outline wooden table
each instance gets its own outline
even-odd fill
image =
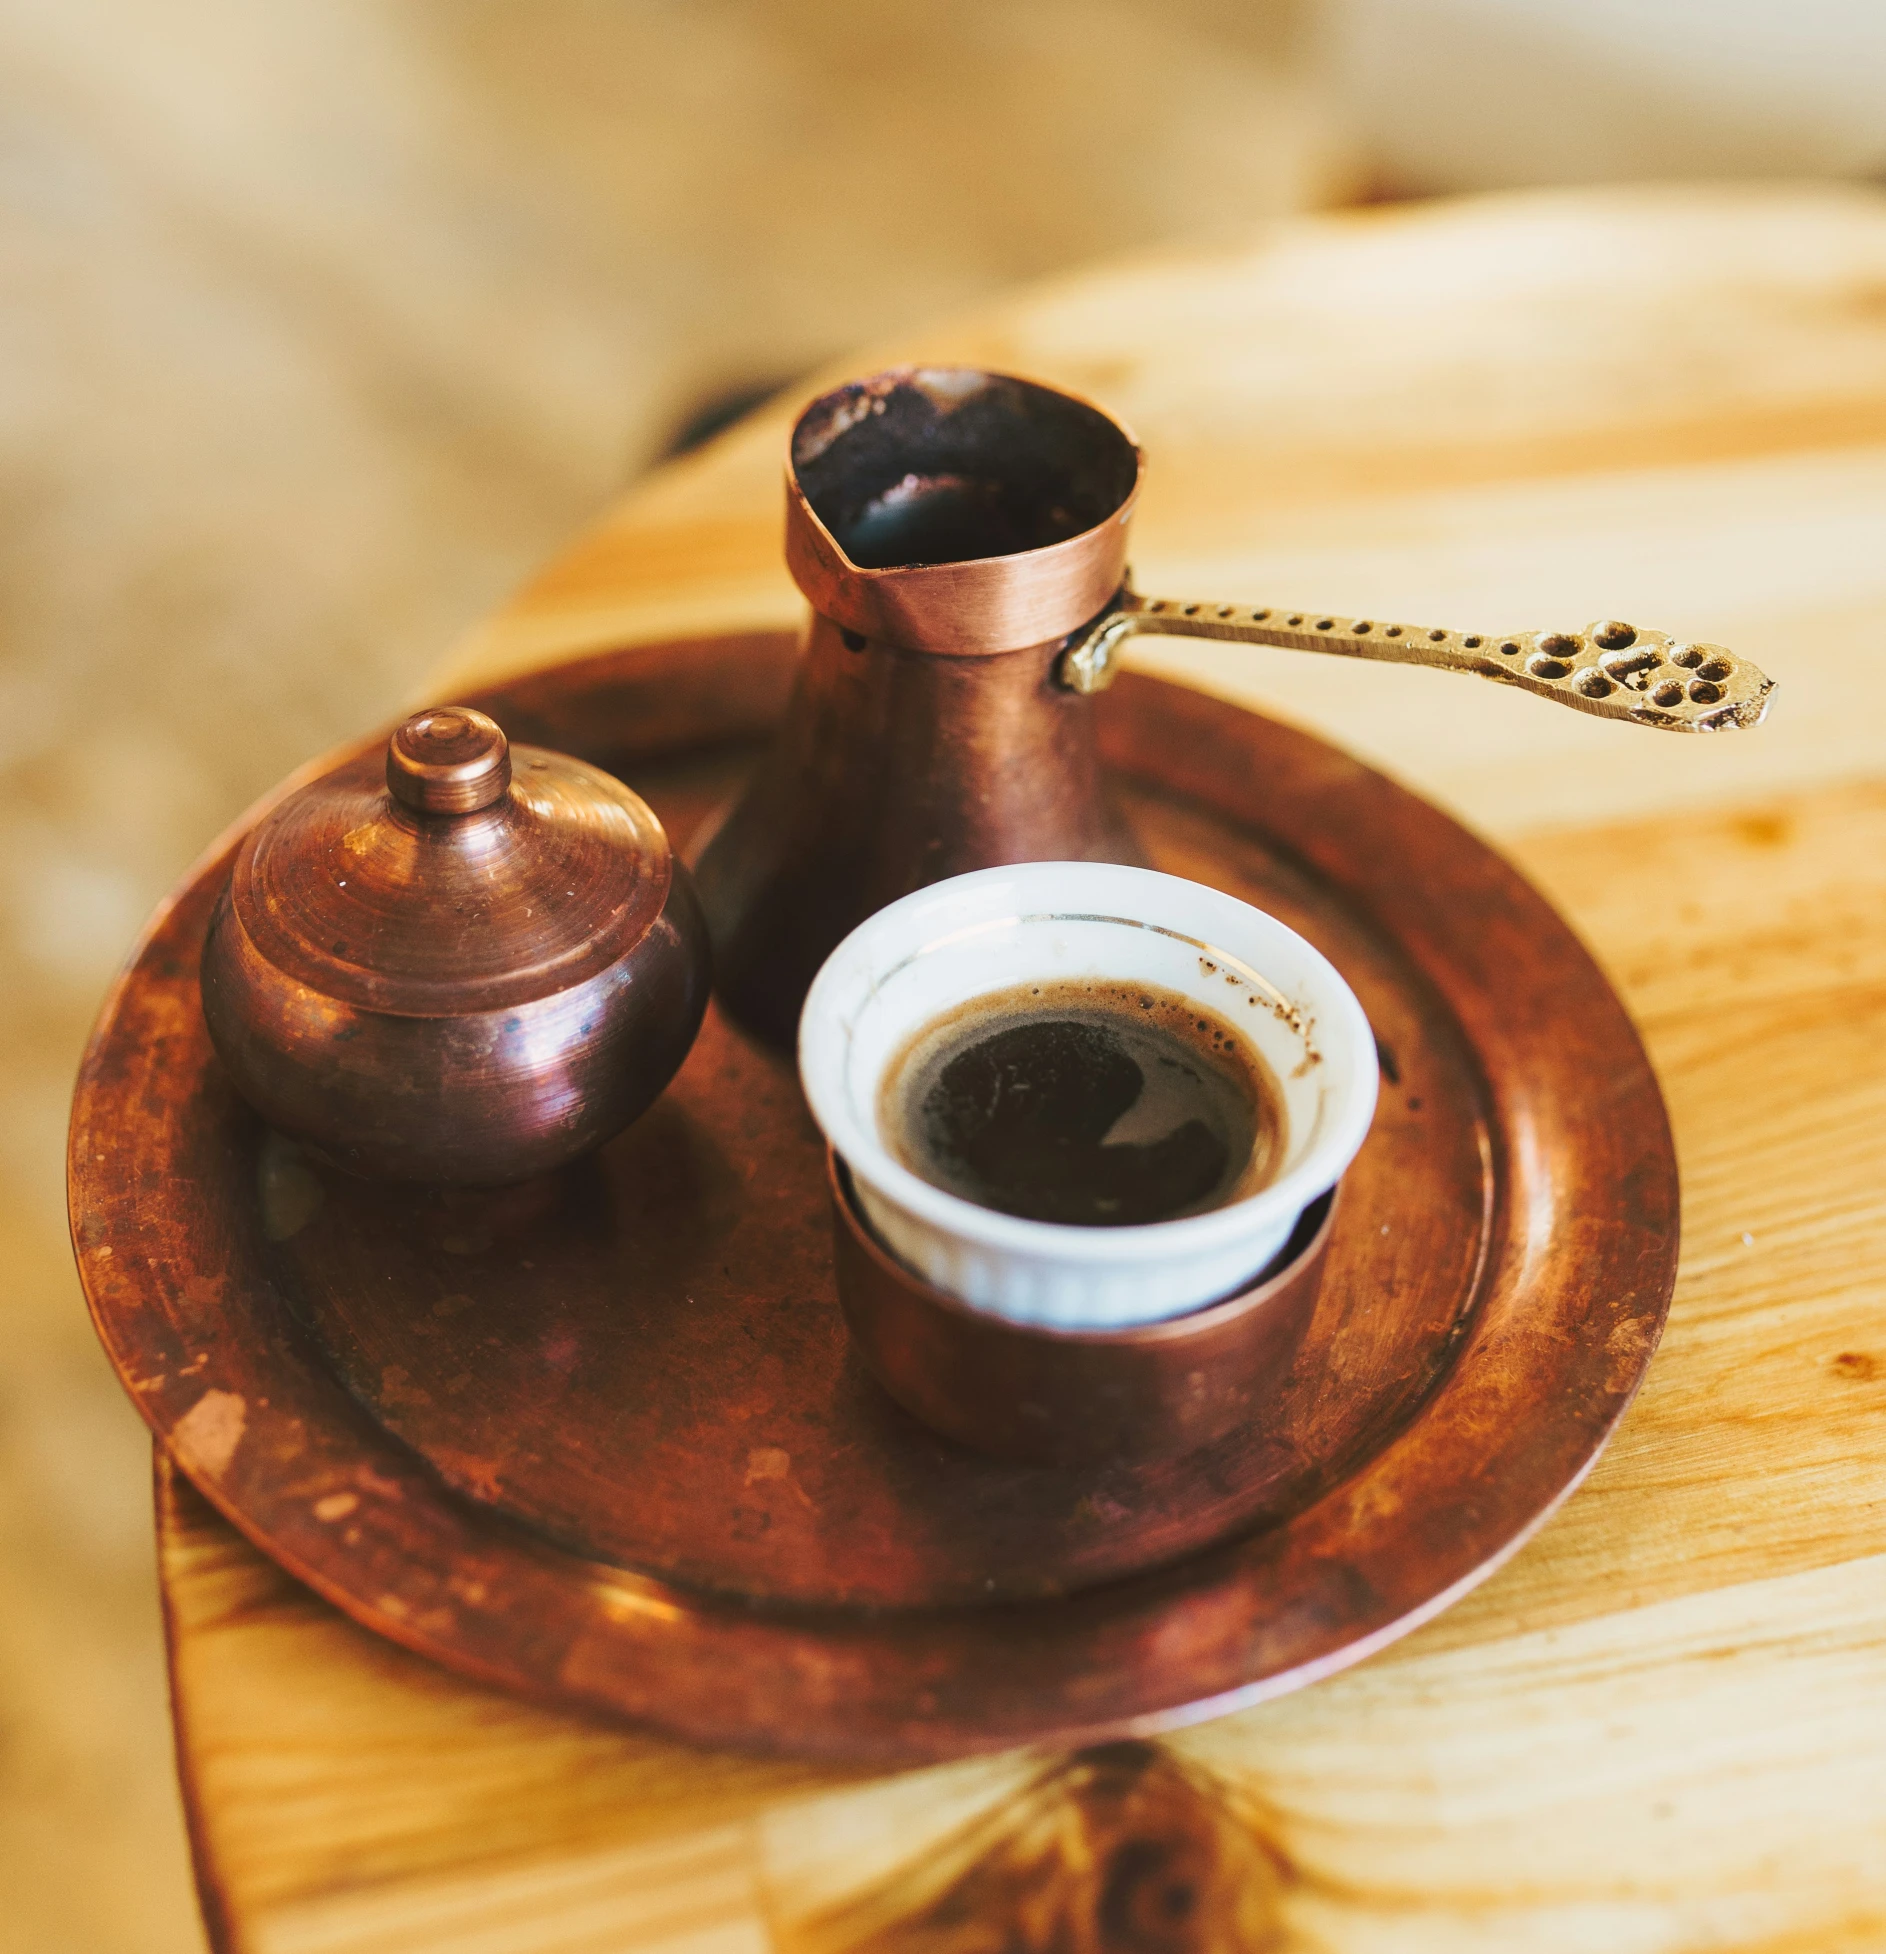
[[[1684,1260],[1668,1335],[1641,1396],[1587,1486],[1505,1570],[1433,1624],[1334,1682],[1150,1746],[1073,1759],[1021,1754],[887,1777],[714,1754],[509,1701],[437,1671],[358,1630],[274,1569],[160,1466],[159,1527],[179,1748],[206,1904],[223,1945],[304,1954],[1059,1948],[1225,1946],[1406,1950],[1864,1950],[1886,1944],[1886,198],[1807,190],[1546,195],[1309,221],[1226,255],[1170,257],[1077,276],[890,352],[1000,364],[1074,385],[1126,414],[1153,457],[1136,561],[1147,588],[1491,627],[1572,626],[1611,613],[1733,644],[1781,680],[1771,723],[1754,735],[1677,741],[1550,710],[1489,685],[1282,653],[1143,647],[1141,661],[1317,727],[1448,805],[1510,852],[1586,934],[1642,1026],[1672,1110],[1686,1183]],[[641,484],[464,649],[436,688],[624,642],[792,620],[800,606],[779,564],[781,408]],[[1176,1854],[1167,1910],[1133,1940],[1108,1883],[1123,1840]]]

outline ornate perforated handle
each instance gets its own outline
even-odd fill
[[[1683,640],[1616,620],[1598,621],[1582,632],[1481,634],[1265,607],[1148,598],[1128,586],[1113,607],[1064,652],[1058,668],[1062,683],[1080,693],[1100,691],[1111,682],[1124,641],[1139,632],[1197,636],[1464,672],[1508,683],[1588,713],[1679,732],[1710,732],[1755,726],[1763,719],[1774,683],[1753,664],[1714,644]]]

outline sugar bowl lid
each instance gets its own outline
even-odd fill
[[[660,918],[676,871],[665,832],[647,804],[612,776],[570,757],[524,745],[513,749],[493,719],[469,707],[443,706],[413,714],[392,734],[382,775],[375,756],[329,774],[287,798],[251,831],[233,866],[229,900],[255,949],[267,963],[321,994],[369,1011],[422,1019],[513,1008],[580,984],[623,958]]]

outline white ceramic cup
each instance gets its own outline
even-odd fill
[[[970,1305],[1016,1321],[1066,1328],[1119,1328],[1175,1316],[1241,1289],[1282,1249],[1303,1209],[1335,1184],[1361,1146],[1374,1112],[1378,1075],[1373,1036],[1359,1002],[1329,961],[1286,925],[1232,896],[1177,877],[1110,864],[1045,862],[979,871],[926,887],[873,915],[834,949],[810,988],[799,1031],[800,1074],[813,1115],[848,1168],[867,1221],[889,1251],[927,1281]],[[1147,982],[1194,999],[1242,1030],[1281,1085],[1287,1127],[1280,1171],[1260,1191],[1211,1211],[1151,1224],[1097,1228],[1035,1221],[984,1208],[925,1181],[898,1160],[879,1128],[878,1099],[886,1069],[918,1030],[971,999],[1027,983],[1088,977]]]

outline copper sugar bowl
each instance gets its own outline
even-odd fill
[[[353,1172],[399,1180],[499,1185],[551,1169],[603,1142],[649,1106],[682,1062],[700,1025],[710,984],[707,933],[691,882],[649,806],[612,776],[561,754],[509,744],[488,716],[448,706],[411,716],[378,752],[334,771],[283,800],[242,841],[209,927],[201,964],[203,1006],[213,1044],[241,1094],[273,1125]]]
[[[715,941],[718,993],[735,1014],[767,1037],[788,1040],[817,966],[854,925],[903,894],[960,872],[1029,860],[1143,860],[1103,788],[1090,698],[1111,681],[1121,646],[1136,632],[1174,633],[1434,667],[1496,679],[1585,712],[1667,730],[1707,733],[1758,724],[1773,682],[1731,652],[1606,618],[1581,631],[1465,632],[1270,605],[1149,598],[1130,586],[1127,531],[1143,477],[1143,455],[1125,426],[1096,405],[1040,383],[970,368],[899,368],[833,390],[808,406],[791,433],[786,484],[786,562],[814,612],[794,695],[770,755],[700,855],[695,873]]]

